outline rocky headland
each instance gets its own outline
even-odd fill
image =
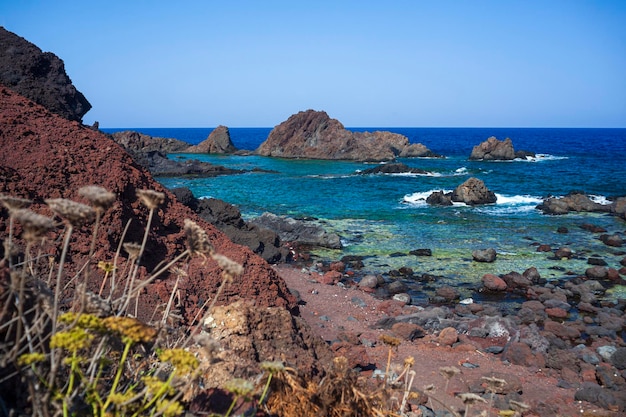
[[[293,115],[273,129],[266,140],[254,152],[259,155],[286,158],[323,159],[365,161],[390,161],[400,157],[440,157],[421,144],[410,144],[408,138],[402,135],[384,131],[368,132],[353,132],[346,129],[338,120],[330,118],[325,111],[306,110]]]
[[[137,163],[150,171],[152,175],[156,177],[190,176],[197,177],[211,177],[219,175],[230,175],[242,173],[246,171],[232,169],[194,159],[183,159],[179,160],[168,158],[167,154],[186,153],[191,146],[186,142],[170,138],[153,137],[133,131],[124,131],[111,134],[111,138],[125,149]]]

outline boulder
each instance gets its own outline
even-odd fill
[[[496,250],[492,248],[490,248],[486,249],[474,250],[472,253],[473,260],[479,262],[491,263],[495,261],[497,255]]]
[[[473,177],[468,179],[462,184],[457,187],[452,193],[451,198],[453,202],[461,202],[470,205],[488,204],[495,203],[497,200],[496,194],[487,188],[482,180]]]
[[[499,292],[500,291],[506,291],[507,285],[505,281],[501,278],[495,275],[491,274],[486,274],[480,279],[485,289],[489,291]]]
[[[280,216],[267,212],[249,221],[251,223],[269,229],[277,233],[282,242],[297,243],[304,246],[324,247],[334,249],[338,249],[342,248],[341,240],[339,235],[325,231],[321,226],[312,221],[299,220],[285,216]]]
[[[512,160],[516,157],[512,142],[510,138],[507,138],[503,141],[498,140],[497,138],[492,136],[485,141],[474,147],[469,158],[471,160]]]
[[[82,118],[92,107],[83,94],[75,88],[65,70],[64,63],[61,59],[51,52],[44,52],[34,44],[0,26],[0,83],[12,90],[68,120],[82,122]]]
[[[205,140],[197,145],[191,146],[184,150],[185,153],[196,153],[219,154],[231,154],[237,152],[237,149],[234,145],[231,140],[228,127],[220,125],[211,132]]]
[[[444,206],[449,206],[453,205],[451,197],[451,193],[446,194],[442,191],[435,191],[428,196],[426,200],[427,204],[433,205]]]
[[[612,211],[612,206],[609,204],[602,204],[594,202],[592,199],[583,193],[577,191],[568,194],[565,196],[560,198],[556,197],[549,197],[536,207],[545,214],[558,215],[566,214],[571,211],[578,212],[604,212],[608,213]]]
[[[293,115],[273,129],[267,138],[254,152],[259,155],[287,158],[329,159],[336,160],[377,161],[389,161],[399,157],[440,157],[421,144],[410,144],[408,138],[402,135],[386,131],[364,132],[353,132],[346,129],[338,120],[330,118],[325,111],[306,110]]]

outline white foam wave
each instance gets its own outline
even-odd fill
[[[604,205],[607,205],[612,203],[607,197],[600,195],[589,195],[589,198],[596,203]]]
[[[524,159],[516,159],[516,161],[531,162],[538,162],[554,160],[559,160],[568,159],[568,157],[552,155],[550,154],[541,154],[539,153],[534,156],[528,156]]]
[[[520,195],[508,196],[501,194],[496,193],[497,200],[496,204],[501,205],[532,205],[534,206],[541,203],[543,200],[542,198],[528,195]]]
[[[427,205],[426,200],[433,192],[442,191],[445,193],[451,192],[451,190],[428,190],[430,191],[418,192],[410,194],[404,196],[402,202],[417,206],[423,206]]]

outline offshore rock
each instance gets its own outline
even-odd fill
[[[503,141],[498,140],[497,138],[492,136],[485,141],[473,148],[469,160],[482,160],[486,161],[493,160],[500,160],[527,159],[536,157],[536,153],[528,151],[520,150],[515,151],[511,139],[507,138]]]
[[[512,142],[510,138],[507,138],[503,141],[498,140],[497,138],[492,136],[480,144],[474,147],[469,158],[471,160],[512,160],[516,157]]]
[[[182,152],[189,147],[189,143],[175,139],[149,136],[135,131],[122,131],[111,134],[113,140],[122,146],[129,153],[134,156],[140,154],[156,151],[165,154]]]
[[[353,132],[346,129],[338,120],[330,118],[326,112],[321,111],[307,110],[293,115],[273,129],[266,140],[256,149],[255,154],[274,157],[365,161],[389,161],[399,157],[440,157],[421,144],[410,144],[408,138],[402,135],[385,131],[365,132]]]
[[[403,163],[391,163],[387,164],[384,164],[358,172],[362,175],[375,174],[428,174],[428,171],[416,168],[412,168]]]
[[[571,211],[578,212],[603,212],[607,213],[614,212],[613,204],[602,204],[595,202],[587,195],[581,192],[574,191],[561,198],[555,197],[550,197],[546,199],[540,204],[536,208],[544,212],[544,214],[559,215],[566,214]]]
[[[451,197],[452,201],[457,202],[462,202],[468,205],[491,204],[496,202],[497,200],[496,194],[487,188],[482,180],[472,177],[467,180],[453,191]]]
[[[34,44],[0,26],[0,83],[23,96],[45,107],[50,111],[69,120],[82,122],[82,118],[92,107],[83,94],[75,88],[67,74],[62,60],[51,52],[44,52]]]
[[[197,145],[190,146],[182,152],[189,153],[225,154],[231,154],[237,152],[237,148],[232,143],[228,127],[220,125],[212,131],[206,139]]]

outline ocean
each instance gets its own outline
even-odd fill
[[[619,270],[626,248],[609,248],[599,240],[597,235],[581,229],[582,224],[589,223],[603,227],[610,233],[619,233],[626,239],[626,222],[610,215],[586,213],[551,216],[542,214],[536,207],[546,196],[562,196],[572,191],[583,191],[599,202],[626,195],[626,129],[496,128],[347,128],[356,131],[387,130],[407,136],[412,143],[422,143],[446,159],[402,159],[398,161],[430,172],[423,175],[358,175],[373,164],[341,161],[295,160],[254,156],[170,155],[171,158],[193,158],[233,168],[249,170],[260,168],[267,171],[212,178],[156,178],[168,188],[188,186],[196,197],[214,197],[238,206],[244,218],[250,219],[266,211],[298,218],[315,218],[329,230],[339,234],[345,247],[341,250],[317,250],[312,254],[321,260],[337,260],[346,255],[363,255],[365,266],[361,272],[386,274],[401,267],[410,267],[416,275],[428,274],[438,276],[437,285],[448,284],[457,287],[464,297],[476,297],[475,287],[484,273],[502,274],[534,267],[548,280],[566,279],[573,272],[581,275],[588,268],[587,259],[592,256],[602,257],[610,266]],[[498,197],[496,204],[471,207],[458,204],[450,207],[427,206],[425,199],[433,191],[450,191],[470,177],[480,178]],[[492,135],[500,139],[511,138],[515,149],[536,152],[534,159],[502,162],[468,161],[472,148]],[[213,128],[133,128],[129,129],[101,129],[109,133],[120,130],[135,130],[151,136],[174,138],[197,144],[206,138]],[[267,137],[272,128],[229,128],[233,144],[240,149],[255,150]],[[547,244],[554,248],[567,246],[575,252],[574,260],[550,260],[551,253],[536,252],[538,244]],[[498,259],[493,263],[472,262],[472,250],[496,248]],[[616,285],[606,296],[626,298],[626,287]],[[418,257],[408,254],[412,249],[431,249],[432,257]],[[419,299],[421,284],[415,283],[412,295]],[[567,227],[569,233],[557,233],[558,227]]]

